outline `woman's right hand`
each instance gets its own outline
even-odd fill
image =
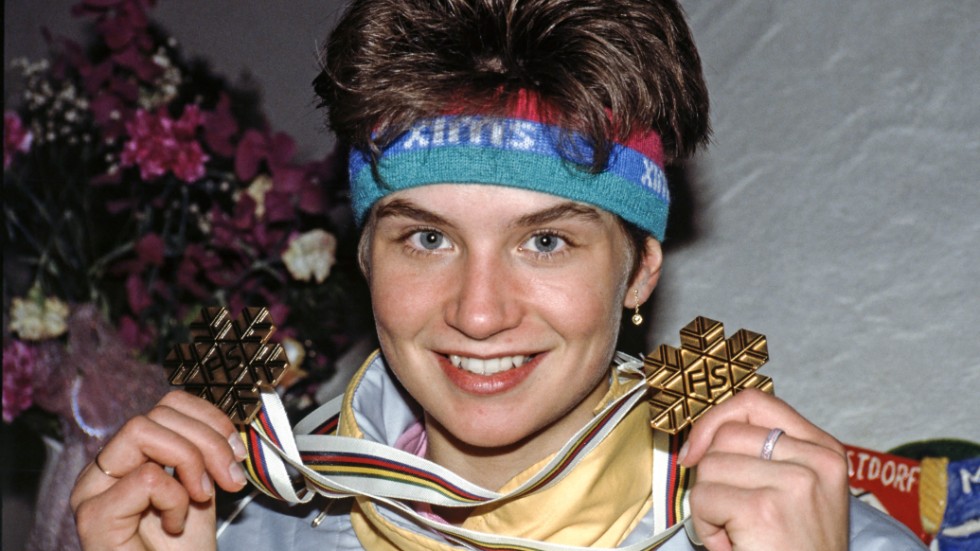
[[[99,464],[91,463],[82,470],[73,489],[70,500],[82,546],[86,550],[206,550],[215,548],[214,483],[229,491],[239,491],[246,483],[245,474],[240,462],[245,456],[245,447],[235,427],[221,411],[206,401],[182,391],[168,393],[149,413],[130,419],[103,448],[97,457]],[[168,474],[165,467],[173,467],[174,475]]]

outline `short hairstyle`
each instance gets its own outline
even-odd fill
[[[546,122],[584,137],[594,153],[584,168],[598,173],[606,166],[613,144],[637,132],[657,131],[661,138],[667,163],[688,156],[709,137],[708,98],[698,54],[680,6],[673,0],[353,0],[327,43],[322,70],[314,82],[315,91],[329,110],[329,125],[344,144],[369,152],[375,162],[384,148],[418,120],[454,113],[504,114],[521,89],[535,93],[545,110]]]

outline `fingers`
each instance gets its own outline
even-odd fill
[[[739,454],[765,461],[762,457],[763,447],[772,432],[769,428],[735,422],[726,422],[715,429],[710,442],[710,446],[699,462],[699,467],[711,453]],[[770,460],[774,462],[794,462],[803,464],[813,462],[815,457],[823,461],[842,462],[844,456],[834,448],[795,437],[786,432],[779,436],[773,445]],[[822,457],[826,454],[831,454],[827,457]]]
[[[785,434],[780,438],[774,451],[779,451],[785,440],[793,439],[810,442],[836,452],[840,457],[844,457],[843,447],[837,440],[811,423],[783,401],[757,390],[751,389],[743,391],[709,411],[694,425],[687,440],[681,459],[683,465],[689,467],[697,464],[715,441],[723,427],[735,425],[745,425],[759,428],[754,435],[743,434],[731,440],[738,443],[739,452],[748,455],[758,455],[770,429],[777,427],[784,430]]]
[[[751,549],[763,549],[757,544],[760,534],[786,524],[777,520],[783,513],[771,505],[778,501],[767,495],[773,490],[760,491],[733,487],[726,484],[700,482],[691,492],[690,501],[692,509],[698,512],[692,516],[693,527],[704,547],[712,551],[731,551],[734,546],[733,542],[737,542],[740,548]],[[739,511],[751,510],[753,515],[740,515]]]
[[[846,468],[835,467],[828,473],[808,459],[804,462],[770,461],[737,453],[727,453],[712,451],[701,460],[690,496],[693,529],[710,551],[727,551],[733,549],[760,549],[843,550],[847,548],[847,505]],[[812,446],[817,453],[824,448],[803,442],[801,447]],[[828,451],[827,456],[836,455]]]
[[[847,550],[848,502],[846,484],[842,486],[813,470],[794,463],[770,462],[761,470],[758,464],[764,460],[738,455],[711,454],[704,462],[716,461],[724,470],[712,467],[704,477],[699,465],[696,482],[690,493],[693,527],[700,540],[710,551],[727,551],[733,549],[758,549]]]
[[[827,485],[832,493],[844,489],[838,484],[842,472],[846,470],[846,466],[842,467],[828,460],[827,463],[808,457],[795,461],[769,461],[740,454],[713,452],[706,456],[698,466],[697,477],[697,484],[724,484],[734,488],[750,489],[767,488],[793,488],[799,495],[818,493],[824,493],[820,486]],[[819,447],[812,447],[815,454],[823,453]],[[803,442],[802,447],[809,446]]]
[[[73,507],[123,481],[149,462],[158,465],[173,467],[177,477],[191,499],[198,502],[208,502],[214,493],[212,480],[226,490],[236,491],[245,484],[244,472],[239,462],[245,455],[245,448],[234,426],[219,410],[204,400],[181,391],[175,391],[167,395],[146,415],[134,418],[127,422],[98,455],[99,463],[112,477],[93,465],[83,470],[79,477],[72,495]]]
[[[834,438],[811,423],[782,401],[758,391],[745,391],[709,411],[693,426],[680,461],[687,467],[698,466],[690,498],[693,527],[705,546],[712,551],[729,551],[733,549],[847,549],[847,468],[843,448]],[[784,431],[775,441],[768,458],[761,452],[776,426]]]
[[[102,465],[116,473],[124,473],[134,469],[147,460],[174,467],[177,475],[184,483],[192,497],[198,501],[210,500],[212,484],[208,476],[209,472],[221,487],[230,490],[239,490],[245,480],[235,473],[241,473],[239,462],[242,456],[235,453],[232,443],[242,444],[237,431],[219,432],[207,423],[168,406],[158,406],[144,418],[137,418],[120,432],[130,431],[129,440],[114,440],[104,448],[101,457]]]
[[[247,482],[240,462],[247,454],[239,433],[222,412],[206,401],[181,391],[167,394],[148,414],[130,419],[97,455],[98,464],[91,463],[82,470],[70,497],[70,504],[76,517],[76,525],[84,547],[94,549],[116,549],[201,548],[200,543],[214,540],[214,483],[232,492],[239,489]]]
[[[103,544],[110,542],[120,545],[135,537],[140,517],[151,507],[158,512],[162,529],[171,534],[178,534],[183,531],[189,503],[188,495],[180,483],[167,473],[157,464],[145,463],[115,484],[106,491],[78,504],[75,514],[79,535],[83,543],[98,541]],[[107,518],[104,512],[112,510],[112,516]]]

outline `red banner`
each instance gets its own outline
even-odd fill
[[[906,525],[927,544],[932,540],[932,535],[926,533],[922,526],[919,508],[919,484],[920,466],[918,461],[849,445],[845,445],[847,455],[849,480],[852,494],[882,510]]]

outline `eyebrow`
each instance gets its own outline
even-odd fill
[[[591,221],[596,221],[602,219],[598,210],[592,207],[571,201],[567,201],[549,208],[522,216],[515,222],[514,226],[533,226],[551,223],[564,218],[582,218]]]
[[[511,225],[517,227],[536,226],[551,223],[564,218],[580,218],[592,221],[600,220],[601,216],[598,210],[590,206],[570,201],[566,201],[543,210],[526,214],[514,221]],[[392,199],[391,201],[379,206],[375,214],[376,221],[388,217],[405,217],[429,224],[444,226],[455,226],[450,221],[439,215],[423,208],[408,200],[402,199]]]
[[[394,199],[384,204],[379,206],[375,214],[376,220],[380,220],[387,217],[404,217],[409,218],[433,225],[452,225],[448,220],[439,215],[428,210],[423,209],[410,201],[402,199]]]

